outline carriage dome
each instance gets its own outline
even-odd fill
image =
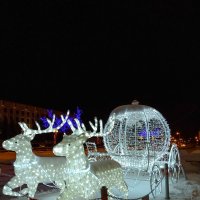
[[[138,168],[148,169],[153,161],[154,162],[161,157],[168,151],[170,143],[170,130],[168,125],[165,119],[160,112],[153,108],[149,106],[139,104],[135,99],[130,105],[123,105],[116,108],[110,113],[110,117],[115,115],[115,120],[114,127],[109,135],[104,136],[104,144],[107,151],[113,159],[118,161],[121,165],[125,167]],[[104,131],[107,132],[109,125],[109,119],[105,126]]]

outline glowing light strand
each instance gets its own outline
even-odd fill
[[[51,132],[60,128],[65,124],[69,114],[69,110],[65,118],[61,115],[62,123],[58,124],[54,127],[54,115],[51,122],[49,119],[47,121],[49,125],[45,130],[41,130],[40,126],[36,122],[38,129],[36,130],[31,129],[24,123],[19,123],[22,129],[22,133],[17,135],[14,137],[7,140],[3,142],[2,146],[7,150],[14,151],[16,152],[16,159],[14,165],[15,176],[11,178],[8,182],[3,188],[3,194],[13,196],[22,196],[27,195],[27,197],[34,198],[35,193],[37,189],[38,183],[44,183],[49,182],[47,183],[55,182],[56,186],[60,189],[61,193],[64,190],[66,178],[66,173],[65,173],[67,165],[66,164],[66,158],[62,157],[52,157],[54,158],[48,157],[48,158],[36,156],[32,150],[31,141],[36,134]],[[19,187],[19,188],[24,184],[28,186],[17,192],[13,190]]]
[[[95,119],[95,125],[90,124],[94,132],[87,132],[84,125],[79,123],[77,119],[75,119],[77,125],[76,129],[68,119],[68,122],[73,133],[70,135],[64,135],[62,141],[53,147],[53,151],[55,155],[60,156],[66,156],[66,164],[68,167],[67,171],[72,172],[72,174],[66,183],[66,187],[64,191],[59,196],[56,200],[71,200],[78,197],[89,199],[94,198],[95,192],[99,192],[102,186],[107,186],[109,193],[113,187],[117,187],[121,191],[126,198],[128,194],[128,190],[126,185],[124,181],[122,169],[119,163],[113,160],[107,160],[96,162],[90,162],[85,154],[83,144],[87,139],[96,135],[101,136],[103,135],[103,132],[97,133],[97,123]],[[113,127],[111,124],[109,132]],[[88,163],[90,164],[88,168]]]
[[[74,118],[77,118],[81,123],[81,116],[83,112],[80,108],[79,110],[79,107],[77,107],[76,111],[73,115],[68,117],[69,121],[70,119],[72,123],[76,128],[76,121],[75,123]],[[67,122],[58,130],[62,133],[66,133],[70,128],[69,124]],[[42,122],[44,127],[48,127],[48,122],[46,117],[42,117],[40,118]],[[58,126],[62,122],[60,118],[56,117],[55,116],[55,120],[54,127]],[[54,116],[53,110],[49,110],[51,109],[47,110],[48,116],[51,120],[53,118],[53,114]]]

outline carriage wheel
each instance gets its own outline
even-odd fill
[[[177,183],[179,178],[180,169],[178,165],[176,164],[173,165],[173,166],[169,168],[169,172],[171,179],[172,183]]]
[[[171,179],[172,183],[177,183],[179,178],[181,164],[180,161],[180,155],[176,144],[173,144],[170,151],[168,165],[169,172]]]
[[[152,168],[150,179],[150,186],[151,192],[154,198],[155,198],[155,197],[157,193],[161,193],[162,189],[162,174],[160,169],[159,166],[154,164]]]

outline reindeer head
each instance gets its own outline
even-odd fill
[[[80,147],[82,150],[84,141],[85,143],[86,138],[83,133],[80,135],[63,135],[63,140],[58,144],[53,147],[53,153],[58,156],[63,156],[70,157],[70,156],[75,154],[80,151]]]
[[[98,125],[98,121],[96,117],[95,118],[95,123],[94,125],[89,121],[90,126],[92,127],[93,131],[86,131],[85,125],[83,124],[84,123],[80,124],[79,120],[75,118],[76,126],[78,128],[75,128],[71,121],[68,119],[67,121],[72,131],[72,134],[70,135],[65,135],[63,136],[63,140],[58,144],[53,147],[53,153],[58,156],[70,156],[73,154],[75,154],[80,151],[83,147],[83,142],[84,144],[86,140],[92,137],[97,137],[101,136],[101,137],[110,133],[114,126],[114,114],[113,116],[108,119],[111,120],[110,126],[107,132],[105,133],[103,133],[103,128],[102,121],[101,119],[99,123],[100,125],[100,132],[97,133]]]
[[[4,149],[17,152],[19,149],[20,151],[20,148],[26,149],[26,148],[31,146],[30,142],[27,139],[24,135],[20,134],[7,140],[2,143],[2,145]]]
[[[19,124],[22,129],[22,133],[3,142],[2,146],[7,150],[17,151],[20,149],[30,148],[31,147],[31,143],[30,142],[35,136],[37,134],[52,132],[54,132],[58,130],[65,124],[67,120],[69,115],[69,110],[66,115],[65,118],[61,115],[62,123],[56,127],[53,127],[55,120],[55,114],[51,122],[48,118],[47,120],[49,124],[49,127],[44,130],[41,130],[40,125],[36,122],[35,122],[38,129],[36,130],[31,129],[23,122],[19,122]]]

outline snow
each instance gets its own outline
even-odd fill
[[[169,179],[169,194],[170,200],[200,200],[200,147],[193,149],[188,149],[180,150],[181,162],[183,166],[186,177],[184,177],[183,171],[180,175],[179,181],[175,184],[171,182],[171,179]],[[24,200],[28,198],[22,197],[17,197],[7,196],[2,193],[2,189],[9,179],[14,176],[13,167],[13,163],[15,156],[15,152],[6,152],[2,151],[0,154],[0,165],[1,169],[0,182],[0,200]],[[144,197],[146,195],[150,192],[150,183],[149,178],[143,177],[140,181],[135,179],[130,175],[125,178],[126,182],[129,187],[129,194],[128,199],[135,199],[140,197]],[[38,190],[35,196],[36,199],[41,200],[56,200],[59,193],[58,189],[40,184],[38,187]],[[166,199],[165,184],[165,179],[162,182],[162,189],[161,193],[157,192],[155,200],[162,200]],[[46,154],[51,155],[49,152],[40,152],[44,155]],[[100,196],[100,192],[96,194],[98,199]],[[154,199],[150,194],[149,199],[152,200]]]

